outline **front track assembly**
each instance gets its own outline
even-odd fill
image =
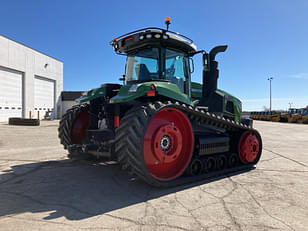
[[[143,106],[134,108],[127,113],[120,121],[120,126],[116,131],[115,149],[120,163],[122,167],[151,185],[161,187],[170,187],[189,183],[221,175],[252,169],[255,164],[259,161],[262,150],[262,141],[259,133],[251,126],[228,119],[206,111],[201,109],[195,108],[176,102],[169,102],[164,103],[160,102],[149,103]],[[206,126],[226,134],[230,137],[230,146],[229,151],[198,156],[192,149],[196,149],[196,144],[193,148],[194,141],[190,134],[195,135],[191,129],[193,123]],[[191,156],[187,157],[187,153],[191,153]],[[161,153],[164,152],[165,156]]]

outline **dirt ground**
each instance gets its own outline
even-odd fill
[[[255,126],[261,133],[264,147],[262,158],[254,170],[240,174],[227,176],[169,189],[157,189],[131,178],[115,164],[100,163],[83,160],[69,160],[57,137],[58,121],[42,121],[40,127],[9,126],[4,123],[0,124],[0,230],[148,230],[308,230],[308,125],[278,123],[255,121]]]

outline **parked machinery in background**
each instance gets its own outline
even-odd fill
[[[288,111],[287,119],[288,117],[288,123],[296,123],[298,118],[300,117],[300,110],[295,108],[290,108]]]
[[[294,108],[289,108],[288,112],[278,111],[270,111],[272,112],[266,111],[259,111],[251,112],[250,114],[250,118],[254,120],[259,120],[277,122],[278,122],[301,123],[306,124],[308,123],[308,109],[307,107],[305,108],[298,108],[300,109]]]
[[[301,108],[300,111],[300,115],[298,119],[297,120],[298,123],[307,124],[308,124],[308,107],[306,108]]]

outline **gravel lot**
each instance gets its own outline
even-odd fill
[[[262,157],[256,169],[242,174],[234,175],[169,189],[158,189],[150,187],[141,182],[131,179],[115,164],[100,163],[83,160],[67,160],[66,152],[59,143],[57,136],[58,121],[42,121],[40,127],[9,126],[3,123],[0,126],[0,230],[136,230],[308,230],[308,125],[276,123],[255,121],[255,126],[262,135],[264,148]]]

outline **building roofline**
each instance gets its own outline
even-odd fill
[[[37,52],[39,52],[39,53],[49,57],[58,61],[62,63],[63,63],[63,61],[54,57],[51,56],[45,53],[31,47],[21,42],[19,42],[4,35],[0,33],[0,37],[1,36],[7,39],[17,43],[26,47]]]

